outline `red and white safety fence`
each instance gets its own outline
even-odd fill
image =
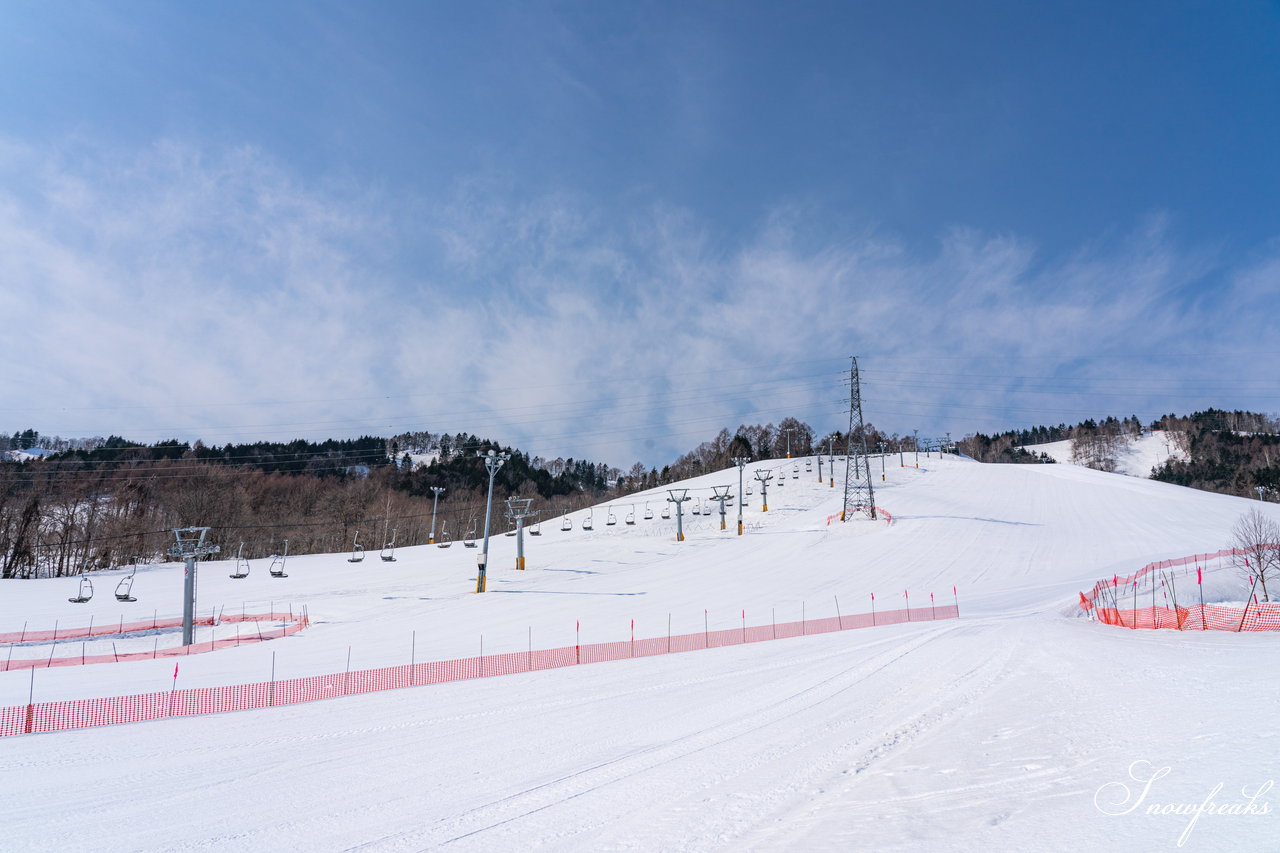
[[[878,610],[872,594],[870,613],[843,615],[837,598],[835,616],[748,626],[745,609],[738,627],[636,639],[633,632],[629,640],[586,644],[420,663],[240,685],[177,689],[178,664],[175,660],[174,690],[136,695],[43,702],[0,708],[0,737],[135,722],[156,719],[272,707],[385,690],[536,671],[577,665],[655,656],[865,628],[958,618],[958,597],[953,586],[953,604],[937,603],[931,592],[929,606],[910,606],[909,592],[903,591],[904,608]]]
[[[133,651],[87,654],[84,649],[88,642],[100,642],[107,638],[134,639],[138,636],[179,629],[184,625],[182,617],[123,622],[113,622],[80,628],[61,628],[0,633],[0,645],[9,645],[9,654],[0,664],[0,671],[134,661],[192,655],[290,636],[309,626],[309,618],[305,610],[295,615],[292,611],[257,614],[227,614],[193,618],[193,626],[210,628],[209,640],[183,646],[159,648],[158,644],[149,651]],[[16,645],[50,643],[50,654],[46,657],[13,659],[12,652]],[[69,641],[80,640],[81,653],[54,657],[60,644],[64,650],[72,648]],[[238,627],[234,636],[216,637],[216,629],[223,624],[234,624]],[[256,623],[253,633],[240,633],[239,626],[246,623]]]
[[[874,509],[882,521],[883,519],[887,524],[891,525],[894,519],[891,513],[882,507],[877,505]],[[826,517],[826,525],[830,526],[833,521],[843,520],[845,513],[842,511],[830,515]],[[856,507],[855,512],[864,508],[862,507]]]
[[[1214,552],[1149,563],[1131,575],[1098,581],[1090,591],[1079,593],[1081,609],[1105,624],[1129,628],[1194,630],[1255,631],[1280,631],[1280,602],[1258,600],[1256,566],[1250,563],[1261,553],[1280,552],[1280,544],[1268,544],[1252,549],[1229,548]],[[1225,569],[1239,571],[1255,579],[1242,607],[1204,602],[1203,589],[1206,574],[1219,572]],[[1195,570],[1195,586],[1189,583],[1192,566]],[[1180,590],[1177,578],[1179,574],[1184,579]]]

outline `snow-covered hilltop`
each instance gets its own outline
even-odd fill
[[[1141,436],[1122,435],[1116,438],[1115,466],[1113,472],[1136,477],[1149,478],[1153,470],[1165,464],[1168,460],[1185,458],[1185,454],[1179,447],[1179,435],[1161,430],[1143,432]],[[1034,455],[1046,454],[1057,463],[1089,466],[1086,459],[1079,458],[1082,454],[1075,453],[1072,439],[1056,442],[1023,446],[1026,451]]]

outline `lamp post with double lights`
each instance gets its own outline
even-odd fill
[[[489,477],[483,544],[481,553],[477,555],[478,569],[476,593],[482,593],[486,591],[486,573],[493,497],[494,479],[497,472],[510,457],[508,453],[499,453],[491,449],[486,453],[477,451],[477,455],[483,458]]]

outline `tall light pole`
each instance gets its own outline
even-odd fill
[[[915,458],[915,464],[918,469],[918,451],[919,447],[918,436],[918,430],[913,428],[913,443]]]
[[[757,469],[755,472],[755,478],[762,483],[762,512],[768,512],[767,499],[767,483],[772,477],[772,472],[764,469]]]
[[[689,489],[668,489],[669,495],[668,502],[676,503],[677,519],[677,534],[676,541],[680,542],[684,541],[682,526],[683,509],[682,511],[683,502],[690,500],[687,493]]]
[[[523,544],[523,520],[531,514],[529,509],[533,499],[513,497],[506,500],[507,510],[507,517],[515,520],[517,525],[517,551],[516,570],[525,570],[525,562]]]
[[[885,480],[885,446],[882,440],[879,444],[879,452],[881,457],[882,465],[882,482],[886,481]]]
[[[787,447],[786,458],[791,459],[791,434],[797,429],[793,427],[794,428],[783,428],[783,432],[787,433]]]
[[[739,472],[738,514],[737,527],[737,531],[738,535],[743,535],[743,506],[745,502],[745,493],[743,489],[743,473],[745,466],[749,460],[747,457],[734,457],[733,462],[737,465]]]
[[[719,503],[720,525],[720,530],[726,530],[726,511],[725,502],[731,497],[730,492],[731,486],[726,485],[724,486],[713,486],[713,494],[712,500]]]
[[[432,521],[428,544],[435,544],[436,518],[436,514],[439,496],[446,491],[446,488],[433,486],[429,488],[433,493],[433,504]]]
[[[834,453],[833,449],[834,445],[834,438],[833,436],[829,438],[829,454],[828,465],[829,487],[834,489]]]
[[[482,552],[477,555],[478,568],[476,593],[482,593],[486,591],[486,574],[494,482],[495,474],[511,456],[507,453],[499,453],[491,449],[486,454],[477,450],[477,455],[483,458],[489,478],[487,502]]]

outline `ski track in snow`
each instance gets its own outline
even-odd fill
[[[1067,466],[986,466],[957,459],[921,458],[921,469],[888,467],[876,495],[896,521],[824,525],[841,496],[811,473],[769,490],[770,513],[748,510],[749,535],[698,518],[686,543],[674,543],[674,521],[647,522],[620,523],[632,502],[641,516],[645,495],[612,504],[620,524],[608,529],[598,506],[595,531],[562,533],[553,519],[526,542],[529,571],[506,568],[513,539],[493,539],[489,595],[474,596],[474,550],[423,547],[399,550],[397,563],[345,564],[346,554],[290,558],[288,581],[225,578],[227,562],[201,566],[201,606],[309,605],[314,625],[292,638],[181,659],[180,687],[263,679],[275,650],[279,677],[341,672],[350,646],[353,669],[407,662],[411,630],[420,661],[476,654],[524,650],[532,627],[534,647],[572,645],[580,618],[583,642],[624,639],[634,617],[637,637],[681,633],[719,629],[778,621],[846,614],[900,607],[907,588],[915,608],[949,601],[951,583],[960,588],[961,617],[360,695],[301,705],[0,740],[0,779],[8,788],[5,847],[27,850],[634,850],[1147,850],[1174,848],[1186,819],[1142,814],[1107,816],[1093,805],[1099,787],[1122,780],[1134,760],[1173,768],[1153,797],[1162,802],[1199,801],[1220,781],[1224,799],[1280,775],[1268,743],[1280,732],[1280,713],[1257,678],[1280,664],[1275,635],[1123,631],[1079,618],[1075,592],[1114,572],[1223,545],[1248,501]],[[169,689],[172,659],[36,671],[36,700]],[[118,619],[115,603],[64,604],[66,581],[6,583],[0,631]],[[1203,818],[1184,850],[1275,850],[1275,798],[1270,816]],[[152,567],[138,573],[139,608],[178,601],[181,567]],[[0,703],[23,704],[31,672],[0,673]],[[736,481],[736,470],[695,478],[692,490]]]

